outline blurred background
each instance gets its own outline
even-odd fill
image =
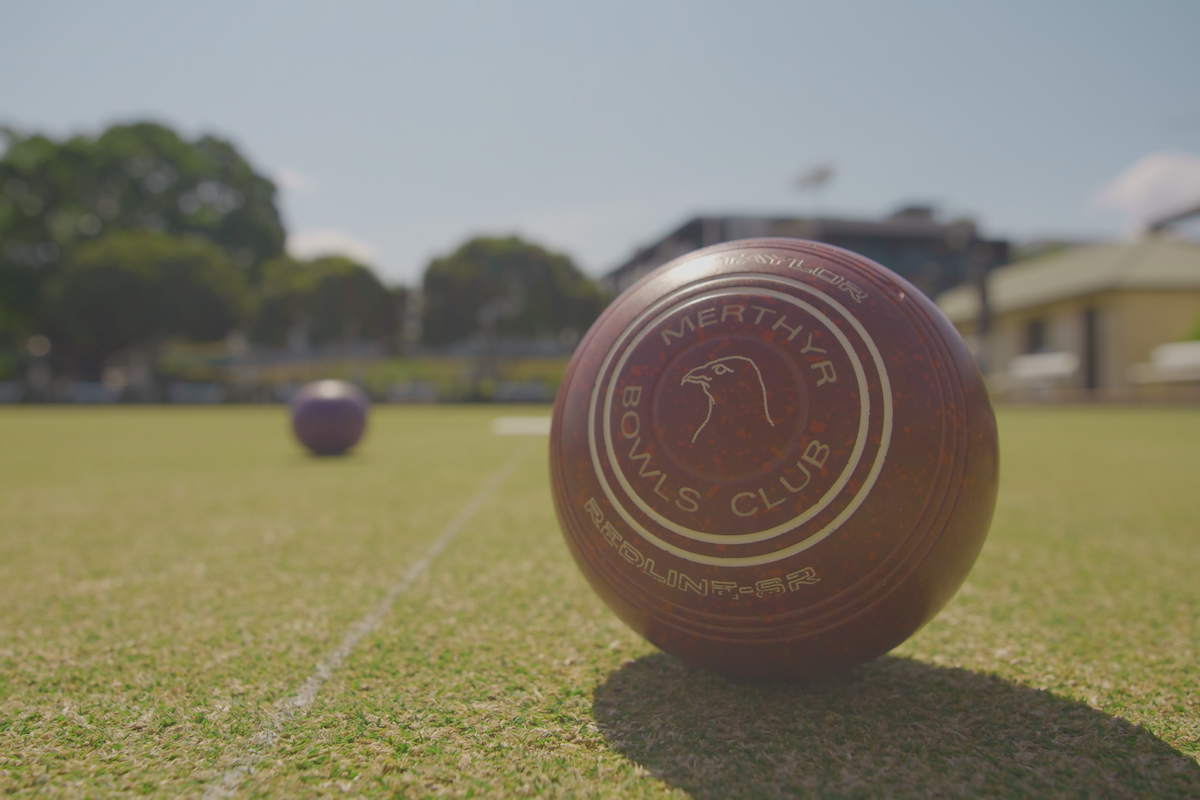
[[[148,2],[11,4],[0,33],[0,402],[279,402],[304,380],[338,376],[362,385],[378,402],[551,400],[571,351],[605,304],[644,273],[697,247],[752,236],[800,236],[841,245],[875,259],[935,299],[967,339],[998,399],[1200,402],[1200,47],[1200,6],[1192,2],[955,4],[951,3],[484,3],[209,3],[190,7]]]

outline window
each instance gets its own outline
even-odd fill
[[[1044,352],[1047,350],[1046,331],[1046,321],[1042,318],[1038,318],[1027,321],[1026,325],[1026,345],[1025,352],[1029,354]]]

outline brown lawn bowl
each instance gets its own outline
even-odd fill
[[[961,586],[982,548],[995,506],[998,476],[996,423],[981,376],[960,336],[933,304],[902,278],[864,257],[836,247],[792,239],[760,239],[728,243],[696,251],[658,269],[619,297],[587,333],[570,364],[557,397],[550,441],[554,501],[566,542],[589,583],[621,618],[652,643],[683,660],[742,679],[805,680],[855,665],[891,650],[931,620]]]

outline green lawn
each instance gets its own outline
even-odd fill
[[[366,446],[345,459],[309,459],[289,440],[283,408],[153,409],[12,408],[0,411],[0,794],[19,796],[219,795],[231,786],[235,796],[758,797],[785,796],[1200,796],[1200,409],[1004,409],[1000,414],[1003,484],[990,539],[967,585],[939,618],[889,657],[808,687],[733,685],[659,654],[620,625],[580,578],[558,534],[547,482],[545,438],[491,436],[488,423],[499,413],[546,414],[548,408],[375,408]],[[516,457],[517,468],[343,660],[323,675],[317,667],[339,648],[505,462]],[[320,691],[291,717],[286,705],[307,685]]]

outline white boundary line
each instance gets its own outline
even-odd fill
[[[525,416],[513,417],[496,417],[492,423],[492,433],[499,436],[512,435],[549,435],[551,427],[551,416]]]
[[[370,612],[352,626],[339,645],[322,659],[297,693],[274,704],[279,710],[271,714],[245,746],[242,754],[217,782],[209,786],[203,794],[204,800],[232,797],[244,778],[253,773],[254,767],[275,744],[284,725],[296,715],[312,706],[322,685],[329,680],[359,642],[379,624],[399,596],[408,590],[428,569],[433,561],[448,545],[474,515],[515,469],[528,447],[523,446],[516,449],[486,480],[483,485],[429,546],[421,557],[411,565]]]

